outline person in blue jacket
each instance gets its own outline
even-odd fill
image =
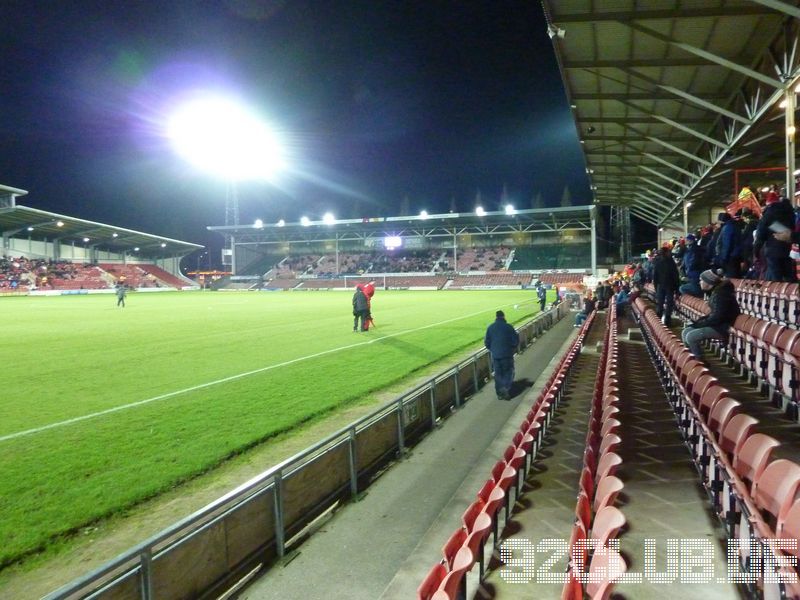
[[[680,286],[679,291],[680,293],[702,298],[703,294],[700,284],[700,275],[704,269],[703,251],[697,244],[696,236],[693,234],[686,235],[686,245],[683,260],[683,269],[688,282]]]
[[[496,320],[487,329],[484,341],[485,346],[490,352],[492,359],[497,397],[502,400],[510,400],[511,388],[515,377],[514,362],[514,355],[519,345],[519,337],[514,327],[506,322],[504,312],[499,309],[496,313]]]
[[[726,277],[739,277],[740,273],[741,253],[741,232],[737,224],[728,213],[724,212],[718,214],[718,221],[722,223],[720,234],[717,245],[717,250],[715,260],[717,265],[722,268]]]

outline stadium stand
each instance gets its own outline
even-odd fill
[[[175,276],[161,268],[155,265],[147,264],[136,265],[149,276],[152,276],[156,282],[160,282],[162,286],[170,286],[178,288],[186,286],[187,282]]]
[[[800,507],[796,501],[800,477],[795,435],[784,427],[770,427],[770,435],[756,432],[757,427],[763,430],[769,423],[759,421],[748,414],[757,406],[758,402],[737,402],[733,397],[747,394],[738,382],[735,389],[727,380],[724,387],[705,364],[690,356],[678,339],[659,319],[640,297],[634,302],[633,310],[640,323],[649,350],[676,414],[682,437],[691,454],[700,480],[713,510],[719,517],[729,537],[739,542],[733,558],[738,558],[740,572],[746,574],[746,585],[751,593],[765,597],[800,597],[797,579],[765,577],[765,573],[796,573],[782,557],[798,555],[797,540],[787,532],[796,532]],[[787,539],[782,546],[774,541],[782,538]]]
[[[506,268],[506,262],[512,249],[504,246],[497,247],[472,248],[461,251],[456,269],[458,272],[477,271],[498,271]]]
[[[543,273],[536,277],[541,283],[550,285],[573,284],[578,284],[582,283],[585,276],[585,273]]]
[[[547,244],[515,248],[513,260],[508,268],[512,270],[531,270],[540,271],[544,270],[577,269],[586,268],[587,256],[591,256],[591,248],[589,244],[566,243],[562,244]]]
[[[462,289],[476,287],[482,287],[505,286],[517,288],[530,284],[532,277],[528,274],[500,273],[488,273],[479,275],[458,275],[452,278],[452,282],[447,289]]]

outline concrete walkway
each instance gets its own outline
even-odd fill
[[[441,558],[441,547],[460,522],[460,517],[502,453],[538,391],[537,379],[552,366],[553,357],[562,354],[566,339],[571,338],[573,319],[568,315],[516,358],[517,394],[510,402],[496,400],[492,384],[488,385],[443,423],[442,427],[428,436],[416,446],[406,459],[394,465],[370,487],[362,500],[341,509],[282,564],[272,567],[237,597],[250,600],[280,599],[327,600],[338,598],[358,599],[413,599],[417,587],[431,566]]]

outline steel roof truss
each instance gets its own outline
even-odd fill
[[[647,183],[647,184],[658,188],[665,192],[670,196],[677,196],[679,192],[672,190],[645,176],[641,175],[638,177]],[[673,180],[672,181],[674,183],[678,183]]]
[[[696,178],[695,174],[680,167],[668,161],[657,156],[651,154],[645,151],[642,155],[650,158],[655,161],[671,168],[683,174],[684,174],[692,179]]]
[[[690,186],[688,186],[675,179],[657,171],[645,165],[639,165],[641,169],[642,169],[673,184],[677,185],[681,187],[685,190],[688,190]]]
[[[796,18],[800,18],[800,8],[779,0],[750,0],[753,2],[779,11]]]
[[[779,89],[783,89],[783,82],[763,74],[759,72],[702,49],[660,33],[636,22],[625,23],[629,27],[635,30],[692,54],[716,64],[744,75],[749,78],[759,81],[774,88]]]

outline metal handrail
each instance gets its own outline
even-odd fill
[[[310,458],[347,443],[354,449],[354,440],[360,426],[397,411],[400,415],[399,423],[403,423],[403,407],[406,402],[434,389],[438,383],[458,374],[466,366],[473,365],[488,352],[484,347],[458,363],[424,382],[303,450],[271,467],[230,491],[211,503],[150,537],[97,568],[45,596],[43,600],[65,600],[76,597],[88,598],[102,592],[117,581],[138,571],[143,577],[142,600],[152,600],[151,564],[154,559],[187,540],[197,533],[214,524],[246,502],[263,493],[279,489],[285,476],[295,472],[309,462]],[[275,493],[276,541],[279,556],[283,555],[285,540],[283,527],[277,527],[282,519],[281,494]],[[352,471],[356,468],[354,454],[350,454],[351,494],[357,494],[356,484],[358,473]],[[532,326],[538,320],[554,311],[551,309],[544,313],[540,313],[519,327],[519,331]],[[567,310],[563,303],[554,310],[557,322]],[[402,433],[399,437],[399,452],[404,452],[404,440]],[[99,588],[86,589],[106,578]],[[458,387],[456,383],[456,398],[458,398]]]

